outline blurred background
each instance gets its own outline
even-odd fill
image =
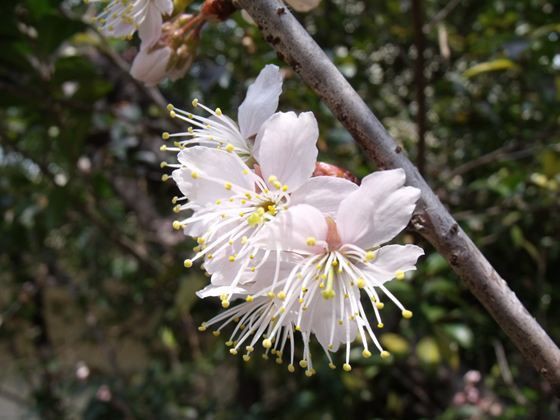
[[[407,231],[397,240],[418,243],[427,251],[413,277],[390,287],[416,316],[404,321],[395,307],[386,306],[381,340],[394,356],[388,361],[352,354],[352,373],[330,370],[319,348],[314,351],[318,374],[311,378],[256,357],[249,364],[227,353],[223,338],[197,332],[197,326],[221,310],[217,301],[201,301],[193,294],[207,283],[206,277],[181,265],[195,244],[171,228],[174,184],[161,182],[160,161],[175,158],[160,151],[162,131],[186,130],[164,112],[167,102],[189,109],[193,97],[234,117],[248,85],[267,62],[283,66],[285,81],[280,110],[314,111],[320,125],[320,159],[348,169],[360,177],[374,169],[330,112],[261,38],[258,29],[236,14],[226,21],[205,27],[195,62],[185,79],[148,90],[127,73],[139,43],[103,39],[82,17],[96,7],[73,0],[1,0],[0,13],[0,419],[217,419],[458,418],[551,419],[560,417],[560,409],[548,386],[523,358],[436,252],[416,234]],[[378,0],[358,1],[324,0],[316,10],[298,17],[427,177],[437,194],[553,339],[560,341],[558,269],[560,265],[560,5],[552,0]]]

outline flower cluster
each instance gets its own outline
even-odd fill
[[[101,32],[106,36],[131,40],[136,30],[141,41],[139,51],[132,64],[130,71],[131,75],[148,86],[156,85],[165,79],[176,80],[184,76],[194,60],[202,27],[209,21],[219,21],[227,19],[235,10],[232,0],[205,0],[196,14],[183,13],[185,8],[193,1],[151,0],[83,0],[87,3],[108,3],[94,20]],[[297,11],[306,12],[318,6],[321,0],[286,0],[287,4]]]
[[[227,342],[232,354],[244,353],[243,358],[248,361],[259,342],[265,350],[264,356],[273,355],[280,364],[286,358],[290,372],[298,362],[308,376],[314,373],[310,347],[312,336],[317,339],[334,369],[331,354],[341,347],[345,350],[344,371],[350,371],[350,345],[357,337],[364,357],[371,357],[373,348],[383,357],[390,356],[375,336],[374,328],[383,328],[381,313],[385,299],[392,301],[407,319],[413,315],[384,285],[392,279],[403,279],[407,271],[414,270],[417,259],[424,253],[416,245],[384,245],[405,228],[409,221],[420,193],[418,189],[406,186],[404,171],[399,169],[375,172],[364,178],[360,186],[346,179],[327,176],[312,176],[316,168],[318,125],[312,113],[276,112],[282,85],[279,69],[269,64],[262,70],[239,109],[237,122],[223,114],[220,109],[213,110],[194,100],[192,105],[210,115],[202,116],[169,106],[170,115],[191,124],[184,133],[163,133],[164,140],[172,139],[174,144],[161,149],[178,152],[178,164],[162,163],[174,169],[171,176],[183,195],[174,199],[176,213],[185,212],[185,217],[174,222],[173,227],[196,239],[195,254],[183,262],[187,269],[200,262],[210,277],[210,284],[198,293],[200,298],[219,297],[225,311],[200,326],[200,330],[212,329],[217,336],[227,325],[234,324],[233,331]],[[296,363],[296,339],[299,335],[303,343],[303,350]]]

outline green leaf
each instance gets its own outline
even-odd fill
[[[405,339],[398,335],[393,333],[385,333],[380,336],[380,340],[384,348],[391,353],[397,355],[403,355],[409,353],[410,347],[408,343]]]
[[[517,69],[518,67],[515,63],[508,59],[497,59],[492,61],[480,63],[466,70],[462,75],[467,78],[471,78],[484,73],[504,70],[513,69]]]
[[[418,342],[416,349],[416,353],[419,359],[425,364],[438,364],[441,360],[441,354],[438,347],[437,343],[434,338],[430,337],[424,337]]]

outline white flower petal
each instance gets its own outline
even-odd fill
[[[151,46],[155,44],[159,39],[161,34],[162,26],[163,21],[161,13],[153,2],[149,3],[145,19],[141,22],[138,28],[138,33],[140,38],[142,42],[145,46]]]
[[[311,178],[298,188],[291,196],[291,205],[304,204],[308,204],[316,208],[322,212],[329,215],[334,216],[336,213],[342,200],[354,191],[358,189],[358,186],[352,182],[342,178],[327,176],[320,176]]]
[[[196,292],[197,296],[202,299],[208,297],[215,297],[220,296],[226,294],[232,294],[232,300],[238,297],[238,295],[242,295],[246,294],[246,290],[240,287],[236,287],[232,288],[231,286],[227,285],[220,286],[216,286],[211,283],[204,288]]]
[[[328,230],[328,226],[324,216],[320,211],[309,205],[302,204],[294,206],[278,215],[274,220],[266,224],[254,240],[256,245],[257,244],[266,249],[275,250],[280,249],[286,251],[298,251],[304,253],[316,253],[325,248]],[[314,240],[308,242],[311,238]]]
[[[401,169],[375,172],[364,178],[359,189],[351,193],[342,201],[336,217],[339,234],[343,243],[351,243],[366,249],[386,242],[395,236],[406,227],[414,210],[416,202],[421,194],[419,189],[412,187],[403,187],[405,180],[405,172]]]
[[[293,9],[299,12],[307,12],[315,8],[320,4],[321,0],[285,0]]]
[[[277,109],[280,95],[282,91],[282,78],[278,67],[274,65],[266,65],[260,73],[253,84],[250,85],[245,99],[238,109],[238,117],[239,125],[243,138],[248,139],[257,133],[262,125]]]
[[[317,122],[312,112],[301,113],[298,117],[294,112],[283,113],[278,112],[265,122],[257,135],[254,148],[254,156],[260,166],[264,179],[268,180],[272,174],[283,184],[288,185],[290,191],[294,191],[310,178],[314,170],[318,152],[316,145],[318,137],[318,129]]]
[[[421,247],[409,244],[407,245],[390,245],[381,247],[376,253],[376,257],[374,261],[360,268],[367,274],[369,278],[374,280],[376,286],[395,278],[397,272],[405,272],[417,269],[415,265],[419,257],[425,254]]]
[[[253,174],[236,154],[216,149],[196,146],[181,151],[178,156],[179,162],[186,167],[173,171],[173,178],[184,195],[188,197],[190,202],[202,206],[232,195],[237,188],[254,191]],[[225,188],[226,182],[231,184],[230,190]]]
[[[157,9],[160,11],[160,14],[165,15],[170,15],[173,11],[173,1],[171,0],[153,0]]]
[[[171,49],[167,47],[159,49],[149,52],[150,47],[140,49],[133,62],[129,73],[136,79],[141,81],[148,86],[153,86],[157,84],[165,78],[167,73],[166,69],[171,53]]]

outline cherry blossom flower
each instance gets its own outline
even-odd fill
[[[171,116],[182,120],[192,125],[186,132],[172,133],[163,133],[164,140],[171,138],[187,138],[175,142],[175,146],[180,147],[198,144],[203,146],[223,148],[228,151],[233,151],[247,161],[252,159],[254,139],[257,133],[265,121],[273,115],[277,108],[282,88],[282,79],[279,68],[274,65],[266,65],[260,73],[253,84],[249,86],[245,99],[238,109],[238,123],[223,114],[220,108],[213,110],[205,106],[196,99],[191,103],[195,109],[199,107],[209,113],[210,117],[205,117],[181,110],[171,105],[167,106]]]
[[[166,78],[174,81],[184,76],[185,73],[192,63],[192,57],[188,57],[178,66],[174,66],[172,61],[173,55],[173,50],[168,47],[160,48],[141,48],[139,52],[136,56],[133,62],[129,73],[136,79],[143,82],[147,86],[155,86]]]
[[[101,30],[105,35],[113,37],[131,38],[135,31],[138,30],[140,38],[145,47],[153,45],[159,38],[161,33],[163,20],[162,15],[170,15],[173,10],[173,4],[172,0],[111,0],[101,13],[96,18]],[[88,0],[88,2],[97,2],[103,0]]]
[[[253,238],[266,224],[293,205],[304,203],[312,204],[328,214],[336,209],[340,200],[356,189],[356,185],[344,179],[327,177],[310,178],[314,170],[318,151],[316,145],[318,134],[317,122],[311,112],[298,115],[292,112],[280,113],[275,114],[262,125],[256,138],[253,152],[259,168],[254,172],[232,149],[218,149],[196,146],[180,151],[177,165],[163,164],[176,168],[171,175],[184,196],[176,199],[175,211],[191,210],[192,214],[184,219],[174,222],[174,227],[197,239],[196,256],[185,261],[185,266],[191,267],[196,260],[206,260],[204,267],[212,276],[212,285],[200,292],[199,297],[220,295],[223,307],[228,307],[231,297],[235,294],[248,292],[244,286],[254,280],[254,275],[270,258],[275,257],[275,279],[280,279],[279,252],[261,249],[255,246]]]
[[[383,327],[380,311],[384,306],[381,296],[386,296],[401,310],[403,318],[410,318],[413,314],[383,285],[394,278],[403,279],[407,271],[414,270],[416,261],[423,253],[422,249],[414,245],[382,245],[397,235],[408,223],[420,194],[419,189],[404,186],[405,176],[403,169],[375,172],[364,179],[360,188],[347,195],[341,202],[334,217],[326,215],[316,208],[306,204],[293,206],[270,223],[255,237],[254,243],[266,250],[292,254],[292,258],[284,260],[290,267],[288,276],[276,281],[273,298],[281,300],[276,311],[267,312],[267,318],[274,319],[263,342],[265,348],[269,347],[269,340],[277,340],[287,323],[295,325],[295,330],[301,331],[305,349],[309,348],[309,336],[313,333],[327,354],[336,351],[342,343],[347,348],[343,370],[351,370],[349,359],[351,343],[358,336],[362,344],[364,357],[370,357],[368,337],[384,358],[389,356],[378,341],[369,321],[361,300],[362,290],[369,299],[379,328]],[[310,353],[304,353],[303,365],[312,368]],[[262,292],[252,294],[255,300],[270,294],[266,286]]]
[[[362,356],[371,357],[368,343],[368,336],[384,359],[390,354],[382,348],[368,320],[361,298],[362,289],[370,300],[378,329],[383,327],[380,312],[384,306],[380,292],[400,307],[403,318],[413,316],[383,284],[394,278],[404,279],[406,271],[414,270],[416,261],[423,253],[422,249],[414,245],[381,245],[393,238],[407,225],[419,195],[419,189],[404,186],[405,174],[401,169],[374,173],[364,179],[361,187],[348,194],[327,214],[307,204],[294,205],[263,227],[254,238],[254,243],[266,250],[276,252],[276,259],[265,261],[252,281],[238,291],[245,301],[223,312],[200,326],[201,332],[212,327],[216,336],[228,325],[237,324],[227,343],[233,355],[245,349],[244,360],[249,361],[257,343],[261,338],[266,358],[269,352],[276,356],[277,363],[282,363],[286,352],[289,372],[295,371],[295,339],[299,334],[303,343],[302,359],[298,363],[309,377],[315,373],[310,352],[311,334],[315,335],[326,354],[331,368],[336,368],[330,355],[343,344],[347,347],[343,370],[350,371],[350,344],[358,335],[363,347]]]

